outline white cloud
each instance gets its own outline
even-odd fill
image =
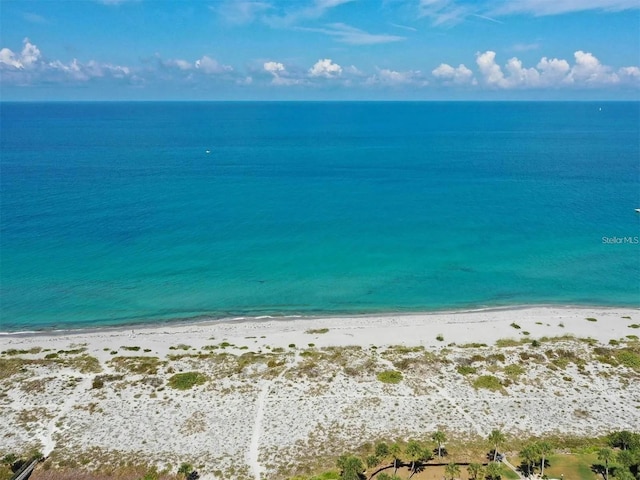
[[[318,60],[309,70],[309,76],[315,77],[334,78],[342,74],[342,67],[337,64],[332,62],[332,60],[327,58]]]
[[[591,85],[618,83],[619,79],[618,75],[611,72],[611,68],[603,65],[600,62],[594,55],[588,52],[578,51],[574,52],[575,63],[570,72],[568,78],[568,82],[583,83]]]
[[[272,5],[266,2],[258,1],[227,0],[220,3],[220,5],[214,7],[210,7],[211,10],[216,12],[222,16],[228,23],[235,24],[247,24],[252,22],[261,14],[273,8]]]
[[[289,73],[281,62],[269,61],[263,64],[264,70],[272,75],[271,84],[279,86],[286,86],[297,85],[303,83],[300,79],[291,77]]]
[[[415,71],[411,70],[402,72],[389,69],[379,69],[377,74],[371,76],[364,82],[368,85],[397,86],[405,85],[426,86],[428,83],[423,77],[420,71]]]
[[[25,37],[21,52],[17,54],[7,48],[1,48],[0,53],[0,69],[3,73],[3,80],[9,83],[22,85],[35,84],[42,82],[84,82],[94,79],[102,78],[127,79],[135,80],[137,78],[132,73],[129,67],[102,63],[92,60],[86,63],[74,59],[66,63],[60,60],[46,60],[38,47]]]
[[[592,10],[611,11],[618,11],[636,9],[640,8],[640,3],[636,0],[502,0],[500,3],[493,7],[492,12],[497,15],[520,14],[531,14],[537,16],[555,15],[575,12]]]
[[[489,51],[482,53],[478,53],[476,61],[485,85],[492,88],[504,89],[549,88],[605,88],[617,84],[640,87],[640,68],[636,66],[621,67],[617,72],[610,67],[602,64],[592,53],[581,51],[574,52],[574,63],[572,67],[567,60],[543,57],[535,67],[526,68],[518,58],[514,57],[508,60],[503,71],[502,67],[496,63],[495,52]]]
[[[266,23],[274,27],[288,27],[299,23],[303,21],[317,19],[325,15],[330,10],[344,4],[352,2],[357,0],[316,0],[309,6],[289,11],[281,16],[272,16],[264,18]],[[290,2],[289,5],[295,5],[300,3],[294,2]]]
[[[554,58],[550,60],[546,57],[544,57],[537,63],[536,67],[540,73],[540,81],[541,85],[559,85],[566,81],[566,78],[571,68],[567,60]]]
[[[495,61],[496,53],[493,51],[485,51],[487,52],[477,54],[476,62],[486,84],[490,86],[499,87],[505,87],[506,85],[503,73],[500,66]]]
[[[461,64],[456,68],[444,63],[438,66],[437,68],[432,71],[433,76],[447,84],[453,84],[460,85],[471,84],[475,85],[477,82],[474,77],[472,71],[463,64]]]
[[[640,68],[636,66],[630,66],[628,67],[623,67],[618,70],[618,74],[621,80],[626,82],[635,83],[636,85],[640,85]]]
[[[343,23],[331,23],[322,28],[315,28],[299,27],[295,30],[321,33],[335,38],[339,42],[354,45],[369,45],[389,43],[406,40],[406,37],[386,34],[376,34],[370,33]]]
[[[425,17],[430,18],[434,25],[454,24],[461,21],[472,12],[470,6],[466,5],[460,5],[454,0],[420,0],[418,11],[418,16],[421,18]]]
[[[195,65],[188,61],[181,59],[171,59],[164,62],[162,63],[166,66],[169,67],[173,67],[183,71],[187,71],[193,69]]]
[[[640,3],[636,0],[481,0],[473,2],[462,0],[419,0],[417,14],[419,18],[429,18],[434,25],[450,25],[462,22],[471,17],[478,18],[497,23],[503,23],[495,17],[514,15],[525,15],[542,16],[557,15],[575,12],[588,11],[595,11],[610,12],[640,9]]]
[[[23,69],[27,70],[35,68],[42,58],[41,52],[36,45],[30,42],[29,38],[25,38],[23,41],[23,47],[20,53],[18,54],[7,48],[0,49],[0,66],[3,68]]]
[[[194,67],[199,70],[207,74],[219,74],[229,72],[234,69],[230,66],[221,64],[216,60],[212,58],[205,55],[194,63]]]
[[[284,72],[285,68],[283,64],[278,62],[270,61],[264,63],[264,70],[268,72],[273,74],[277,74],[279,72]]]
[[[3,69],[8,67],[13,69],[17,69],[24,68],[19,58],[14,52],[7,48],[2,48],[0,51],[0,65]]]

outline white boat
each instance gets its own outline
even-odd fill
[[[638,213],[640,213],[640,208],[636,208],[635,211]]]

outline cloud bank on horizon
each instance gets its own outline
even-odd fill
[[[307,0],[294,3],[282,0],[219,0],[211,4],[170,1],[156,2],[141,0],[97,0],[62,3],[58,2],[3,0],[0,82],[4,99],[228,99],[334,99],[502,98],[583,98],[640,99],[640,4],[635,0],[477,0]],[[98,21],[113,26],[106,29],[94,29]]]

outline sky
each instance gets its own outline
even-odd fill
[[[634,0],[150,0],[0,0],[0,100],[640,100],[640,1]]]

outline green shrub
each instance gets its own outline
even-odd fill
[[[475,374],[478,370],[474,367],[469,366],[465,365],[461,365],[457,367],[457,372],[463,375]]]
[[[510,364],[512,365],[507,365],[504,370],[506,375],[510,376],[511,377],[517,377],[525,373],[525,370],[521,365],[517,364]]]
[[[615,353],[616,359],[622,364],[629,368],[635,369],[636,370],[640,370],[640,355],[637,354],[631,351],[626,350],[622,350]]]
[[[517,324],[514,322],[509,325],[515,329],[521,329],[521,326]]]
[[[477,389],[483,388],[494,391],[498,391],[502,389],[502,384],[499,378],[491,375],[482,375],[476,379],[473,383],[473,387]]]
[[[436,340],[440,341],[444,341],[444,336],[442,334],[438,334],[436,338]]]
[[[586,320],[592,322],[597,322],[597,319],[592,317],[587,317]]]
[[[398,371],[394,370],[389,370],[378,373],[377,378],[380,381],[384,383],[397,384],[401,382],[403,378],[402,373]]]
[[[169,387],[180,390],[186,390],[191,388],[197,385],[202,385],[207,381],[207,377],[199,372],[185,372],[176,374],[169,378]]]

